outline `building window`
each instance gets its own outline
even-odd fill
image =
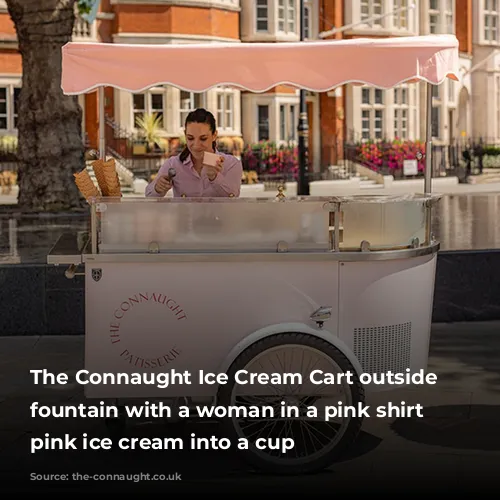
[[[294,33],[296,30],[296,9],[295,0],[278,0],[278,31],[288,33]]]
[[[13,123],[14,121],[13,128],[17,130],[18,120],[18,113],[21,88],[17,87],[16,86],[13,90]]]
[[[146,112],[146,108],[145,103],[146,99],[144,94],[133,94],[133,120],[134,128],[139,128],[139,120],[143,117]]]
[[[268,141],[270,137],[269,116],[269,105],[258,105],[258,141]]]
[[[441,106],[433,106],[432,110],[431,119],[432,138],[435,139],[439,139],[440,137],[441,121]]]
[[[429,0],[429,33],[434,34],[451,34],[455,33],[454,18],[454,0]]]
[[[256,32],[268,32],[268,0],[256,0]]]
[[[497,42],[498,32],[498,23],[499,17],[498,4],[498,0],[484,0],[484,38],[486,42]]]
[[[164,126],[164,95],[161,93],[151,93],[151,113],[157,115],[158,124],[162,129]]]
[[[0,130],[8,130],[8,107],[9,109],[8,100],[8,88],[4,87],[0,87]]]
[[[189,113],[199,108],[204,107],[205,98],[203,93],[196,93],[184,91],[180,91],[180,107],[179,105],[180,112],[180,127],[184,128],[187,117]]]
[[[408,29],[408,0],[394,0],[394,10],[401,9],[396,13],[394,15],[394,24],[396,28],[403,29]]]
[[[310,6],[305,6],[304,9],[304,20],[303,18],[304,24],[304,39],[310,39],[311,35],[311,10]]]
[[[429,0],[429,32],[432,34],[436,34],[440,32],[439,25],[439,0]]]
[[[147,114],[152,114],[156,113],[159,120],[159,125],[162,129],[164,126],[164,94],[162,90],[158,90],[156,91],[152,91],[140,94],[133,94],[133,120],[134,128],[139,128],[139,123],[137,122]]]
[[[384,133],[385,91],[379,89],[366,87],[361,89],[362,96],[361,103],[362,140],[379,139],[383,139]]]
[[[234,107],[235,103],[234,94],[232,91],[223,91],[217,93],[217,116],[218,128],[228,130],[234,130]]]
[[[409,112],[409,91],[406,85],[393,89],[394,95],[394,135],[402,139],[408,139]]]
[[[381,16],[383,12],[383,0],[361,0],[361,21],[366,21],[372,18],[377,16]],[[375,25],[380,26],[382,23],[382,19],[376,19],[369,22],[369,26],[373,26]]]
[[[8,85],[0,87],[0,131],[14,131],[17,127],[19,99],[21,88]]]
[[[446,0],[446,8],[444,12],[445,20],[446,35],[447,34],[454,34],[456,30],[455,31],[454,20],[454,0]]]
[[[280,127],[279,140],[286,142],[297,141],[298,111],[298,106],[294,104],[281,104],[279,107],[279,123]]]

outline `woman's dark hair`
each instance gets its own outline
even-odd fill
[[[213,114],[207,110],[202,108],[198,108],[188,114],[185,123],[185,129],[189,123],[203,123],[209,125],[211,132],[215,133],[217,128],[215,118]],[[186,146],[179,156],[180,160],[184,161],[188,158],[189,154],[189,150],[187,146]],[[215,140],[212,145],[214,152],[216,148],[216,144]]]

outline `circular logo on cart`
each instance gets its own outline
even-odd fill
[[[175,338],[176,331],[182,330],[182,326],[188,317],[183,307],[173,298],[161,293],[141,292],[129,296],[115,307],[109,326],[109,338],[112,345],[117,349],[117,353],[124,362],[131,366],[139,368],[161,368],[171,363],[181,354],[181,350],[174,345],[165,347],[165,332],[172,333],[171,339]]]

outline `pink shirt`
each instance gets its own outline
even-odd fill
[[[155,190],[156,181],[163,175],[168,175],[168,170],[172,167],[176,169],[176,175],[173,180],[173,197],[239,197],[242,179],[242,172],[243,170],[241,162],[233,156],[216,151],[217,154],[224,157],[223,168],[222,170],[213,181],[209,180],[204,168],[200,176],[196,171],[190,156],[182,163],[178,155],[170,158],[163,164],[154,180],[146,187],[145,193],[146,197],[162,197]]]

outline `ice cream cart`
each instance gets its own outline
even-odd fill
[[[199,93],[220,85],[261,93],[281,84],[323,93],[344,84],[363,84],[388,89],[403,83],[422,83],[427,86],[426,166],[424,192],[412,195],[305,197],[248,198],[204,199],[131,197],[96,193],[88,197],[91,210],[91,231],[85,247],[71,248],[66,238],[57,243],[47,258],[50,264],[69,266],[68,275],[83,266],[85,277],[85,370],[92,374],[135,374],[156,376],[160,374],[192,373],[191,383],[86,384],[85,397],[99,400],[166,399],[192,405],[201,404],[254,409],[264,406],[276,410],[273,417],[251,418],[250,411],[221,416],[222,425],[232,438],[248,438],[251,447],[243,456],[257,468],[279,473],[309,472],[329,466],[355,441],[364,418],[332,411],[326,420],[325,407],[354,407],[365,401],[365,390],[387,390],[402,386],[375,382],[389,373],[411,374],[427,368],[437,251],[440,246],[431,233],[431,207],[440,198],[431,191],[431,86],[440,84],[448,78],[458,79],[458,43],[454,35],[403,38],[286,43],[151,45],[69,43],[63,47],[63,92],[72,96],[98,90],[100,109],[100,161],[107,162],[104,128],[104,86],[137,93],[159,84]],[[256,438],[290,437],[294,438],[294,450],[259,449]],[[227,374],[227,383],[200,383],[199,373]],[[281,415],[282,404],[298,409],[297,414]],[[306,411],[313,406],[319,411],[313,417]]]

